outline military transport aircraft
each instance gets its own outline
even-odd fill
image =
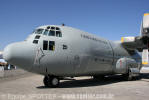
[[[141,35],[136,37],[122,37],[121,41],[115,42],[101,38],[89,33],[71,27],[56,25],[47,25],[36,28],[34,32],[24,41],[10,44],[4,50],[3,56],[5,60],[9,63],[20,67],[28,71],[40,74],[45,76],[43,80],[44,85],[48,87],[56,87],[59,85],[59,81],[67,77],[88,76],[92,76],[96,79],[103,77],[106,75],[120,74],[124,76],[128,80],[132,80],[132,78],[138,76],[140,72],[141,68],[143,64],[148,64],[148,50],[149,44],[148,46],[149,40],[149,13],[144,14],[144,15],[141,27]],[[138,52],[143,52],[141,57]]]

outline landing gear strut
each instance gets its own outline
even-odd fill
[[[123,74],[124,79],[127,81],[132,81],[133,79],[132,73],[131,70],[130,71],[129,69],[127,74]]]
[[[59,86],[59,77],[55,76],[52,76],[48,75],[44,77],[43,82],[46,87],[54,87],[54,88]]]

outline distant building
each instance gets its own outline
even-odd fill
[[[8,64],[4,59],[0,59],[0,67],[4,67],[5,70],[16,69],[16,66]]]
[[[8,65],[7,64],[7,63],[4,59],[0,59],[0,66]]]
[[[4,69],[7,69],[8,64],[7,63],[4,59],[0,59],[0,67],[4,67]]]

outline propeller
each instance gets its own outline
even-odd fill
[[[143,65],[147,65],[148,63],[148,49],[143,49],[142,56],[142,63]]]
[[[149,37],[149,13],[145,13],[143,17],[143,20],[141,26],[142,27],[141,30],[141,35],[144,36],[145,36]]]
[[[143,38],[142,37],[144,44],[147,46],[143,49],[142,56],[142,63],[143,65],[147,65],[149,62],[148,52],[149,48],[149,13],[145,13],[143,17],[143,20],[141,24],[141,30],[140,31],[141,35]]]

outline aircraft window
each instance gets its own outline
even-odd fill
[[[55,31],[52,31],[50,30],[48,35],[51,36],[55,36]]]
[[[34,44],[38,44],[38,40],[34,40],[33,42]]]
[[[55,30],[55,27],[51,27],[52,30]]]
[[[63,49],[67,49],[67,45],[63,45]]]
[[[45,30],[44,33],[44,35],[48,35],[49,31],[47,30]]]
[[[41,36],[37,35],[36,34],[35,39],[39,39],[40,37]]]
[[[35,34],[42,34],[42,33],[44,29],[37,29],[35,32]]]
[[[48,50],[48,41],[43,41],[43,50]]]
[[[49,50],[50,50],[54,51],[55,49],[55,42],[53,41],[49,41]]]
[[[62,37],[62,35],[60,31],[56,31],[56,36],[58,37]]]
[[[60,28],[56,27],[56,30],[60,30]]]

